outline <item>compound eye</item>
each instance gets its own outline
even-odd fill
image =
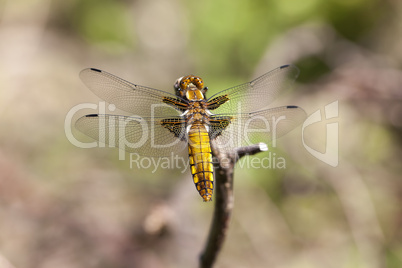
[[[180,91],[181,90],[180,86],[181,80],[183,77],[179,77],[181,78],[178,78],[175,82],[173,86],[175,90],[176,91]]]

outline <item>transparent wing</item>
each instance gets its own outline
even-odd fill
[[[284,65],[269,72],[250,82],[233,87],[222,91],[210,97],[207,101],[210,101],[217,97],[226,95],[229,100],[218,107],[217,109],[213,110],[213,113],[218,114],[230,113],[234,112],[241,113],[247,113],[267,108],[277,97],[281,91],[291,86],[295,79],[297,78],[299,71],[297,67],[293,65]]]
[[[219,150],[227,152],[242,146],[248,146],[262,142],[269,144],[276,139],[284,135],[302,123],[306,118],[306,113],[302,108],[295,106],[283,106],[250,113],[232,114],[222,114],[216,118],[221,118],[226,119],[230,118],[228,126],[221,132],[215,130],[216,135],[212,135],[211,139],[214,146]],[[214,126],[210,126],[210,131],[214,132]]]
[[[182,117],[162,117],[158,118],[142,117],[131,117],[118,115],[96,114],[83,116],[76,121],[75,126],[78,130],[101,143],[109,145],[109,147],[117,147],[131,153],[137,153],[143,156],[160,157],[165,156],[180,155],[187,154],[187,138]],[[170,126],[176,123],[176,131],[174,132],[163,126],[163,120],[168,120]]]
[[[168,116],[170,115],[175,116],[178,114],[176,109],[171,106],[164,103],[163,100],[167,97],[171,99],[177,99],[184,103],[184,100],[170,93],[155,89],[133,84],[109,73],[93,68],[81,70],[80,77],[84,84],[100,98],[114,105],[118,108],[134,115],[147,116]]]

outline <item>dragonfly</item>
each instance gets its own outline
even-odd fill
[[[199,77],[192,75],[187,75],[176,80],[173,93],[134,84],[107,72],[93,68],[84,69],[80,73],[80,78],[89,89],[99,97],[121,110],[129,113],[129,115],[99,114],[89,114],[78,119],[74,125],[77,129],[88,136],[112,147],[117,147],[131,153],[136,153],[145,157],[164,157],[172,154],[183,155],[188,155],[190,169],[195,187],[204,201],[212,200],[214,184],[213,155],[214,150],[225,153],[234,152],[237,148],[261,142],[269,143],[293,129],[305,120],[306,114],[302,108],[292,105],[270,108],[269,106],[283,90],[292,85],[299,73],[298,67],[291,65],[283,65],[249,82],[226,89],[207,98],[208,87],[204,87],[204,81]]]

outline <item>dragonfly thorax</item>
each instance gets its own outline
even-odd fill
[[[202,90],[195,89],[191,89],[186,91],[186,99],[190,101],[198,101],[205,100],[204,94],[200,91]]]

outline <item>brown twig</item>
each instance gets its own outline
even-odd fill
[[[215,174],[215,206],[213,218],[211,225],[207,242],[205,247],[200,257],[200,268],[208,268],[212,267],[222,247],[228,228],[234,203],[233,188],[233,177],[235,164],[240,158],[246,155],[253,155],[260,152],[269,150],[266,144],[260,143],[260,144],[238,148],[235,152],[228,154],[223,154],[212,148],[213,153],[218,159],[220,164],[217,167]]]

